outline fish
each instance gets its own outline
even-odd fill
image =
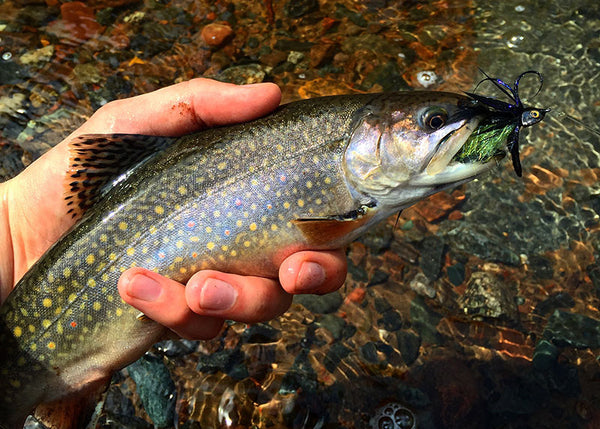
[[[29,413],[52,413],[104,389],[113,372],[133,362],[167,334],[164,327],[142,316],[119,297],[116,283],[123,270],[140,265],[184,284],[195,272],[205,269],[276,278],[280,262],[298,250],[334,249],[347,245],[375,224],[438,191],[470,181],[493,168],[508,151],[508,140],[518,119],[506,121],[506,114],[484,96],[432,91],[413,91],[392,93],[342,95],[316,98],[284,104],[268,116],[246,123],[207,130],[177,138],[130,135],[85,135],[70,141],[71,166],[65,199],[70,215],[81,219],[24,274],[0,310],[0,428],[20,428]],[[66,417],[54,427],[66,427],[78,417]]]

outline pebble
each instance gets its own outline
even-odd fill
[[[201,36],[206,44],[212,47],[218,47],[225,43],[233,35],[233,31],[230,26],[223,24],[214,23],[210,23],[203,28],[201,32]]]
[[[419,295],[424,296],[430,298],[434,298],[436,295],[436,290],[434,286],[432,286],[430,280],[422,273],[417,273],[410,283],[410,287],[413,291]]]
[[[312,295],[308,294],[304,295],[294,295],[294,302],[303,305],[308,310],[313,313],[325,314],[335,312],[340,307],[343,302],[342,296],[338,291],[324,295]]]
[[[517,288],[515,284],[504,281],[498,276],[484,271],[481,271],[472,273],[464,295],[460,298],[458,302],[466,315],[477,319],[483,317],[507,320],[518,322],[519,318],[518,309],[515,299],[517,292]]]

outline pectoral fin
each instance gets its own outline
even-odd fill
[[[375,204],[368,204],[344,214],[310,218],[300,218],[291,222],[298,227],[311,245],[317,246],[340,241],[357,229],[369,222],[373,216]]]

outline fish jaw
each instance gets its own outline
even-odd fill
[[[496,165],[494,161],[504,155],[500,150],[495,156],[482,159],[461,159],[457,155],[478,129],[480,124],[488,116],[484,110],[471,108],[459,94],[442,94],[439,100],[432,99],[413,105],[408,114],[400,115],[396,113],[375,117],[367,115],[356,125],[345,152],[344,167],[347,180],[357,194],[367,196],[377,203],[378,219],[385,217],[443,189],[470,181]],[[423,115],[436,109],[445,112],[446,123],[436,129],[429,129],[421,123]]]

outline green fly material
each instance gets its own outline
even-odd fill
[[[474,162],[472,161],[486,162],[493,157],[505,153],[507,139],[515,129],[517,124],[513,122],[506,123],[505,121],[499,122],[493,118],[483,121],[471,135],[466,142],[455,156],[454,160],[460,162]]]

